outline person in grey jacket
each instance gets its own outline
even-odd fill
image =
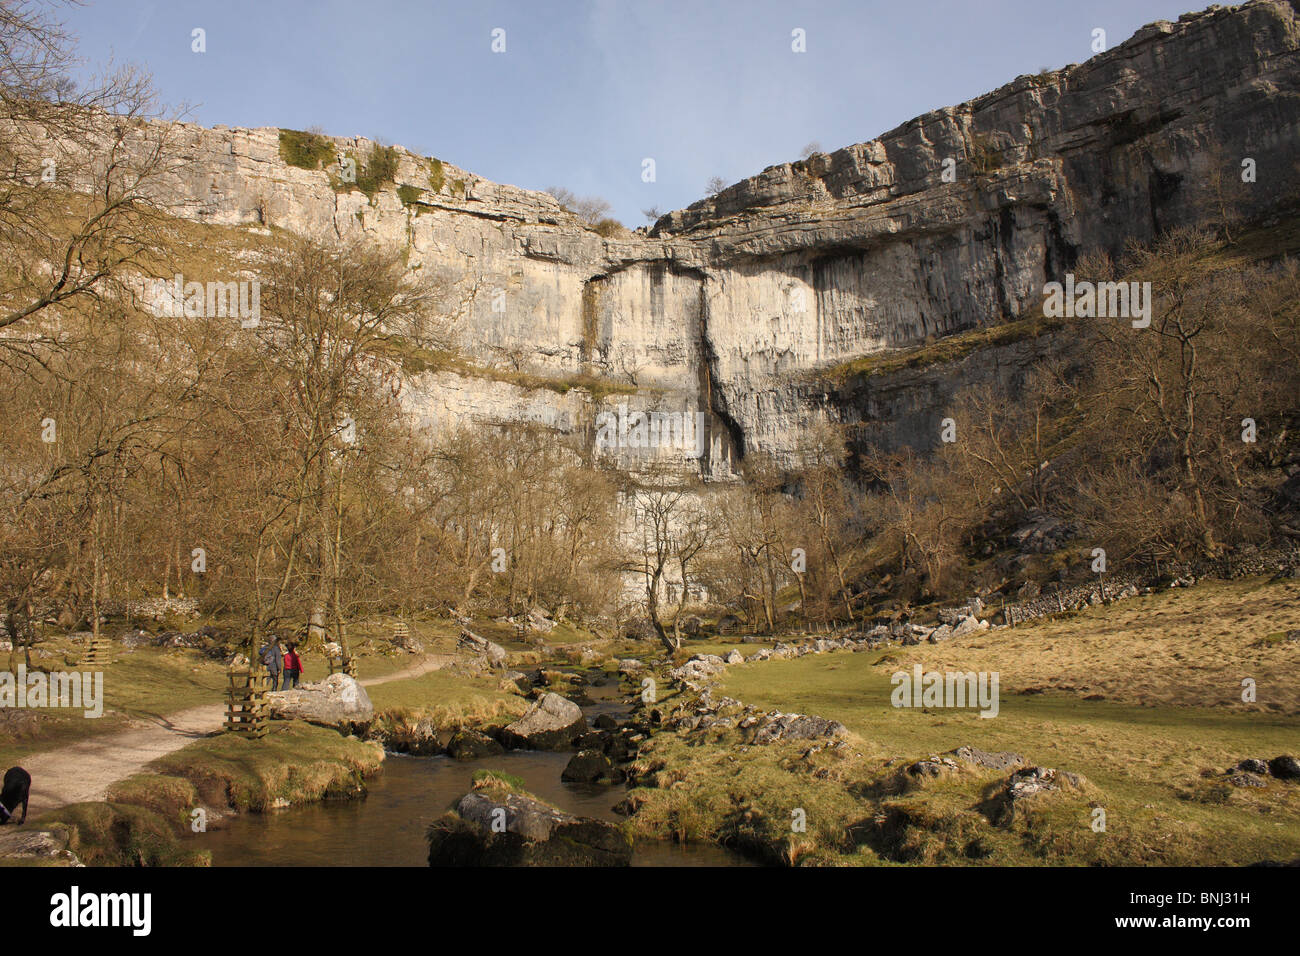
[[[259,651],[260,658],[268,670],[270,679],[270,690],[276,692],[279,688],[279,684],[282,667],[282,657],[279,645],[278,635],[272,635],[268,642]]]

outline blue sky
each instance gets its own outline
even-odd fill
[[[645,207],[680,208],[701,197],[710,177],[731,182],[797,156],[813,140],[826,151],[872,138],[918,114],[975,97],[1025,73],[1082,61],[1091,56],[1092,30],[1103,28],[1112,47],[1152,20],[1177,18],[1193,0],[961,0],[778,2],[771,0],[540,0],[440,3],[390,0],[91,0],[65,16],[87,61],[137,62],[150,70],[165,104],[190,106],[189,118],[206,125],[321,127],[331,134],[369,136],[441,158],[491,179],[537,189],[556,185],[607,198],[626,225],[641,225]],[[206,30],[206,53],[191,52],[191,31]],[[656,183],[641,181],[644,157],[656,159]],[[506,52],[492,53],[492,30],[505,29]],[[806,53],[792,52],[791,31],[805,30]]]

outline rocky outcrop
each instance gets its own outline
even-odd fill
[[[454,809],[430,826],[427,834],[430,866],[625,866],[631,862],[631,843],[616,825],[592,819],[578,817],[557,809],[530,795],[487,789],[468,793],[457,802]]]
[[[414,415],[438,429],[466,421],[539,422],[591,447],[596,414],[620,408],[700,414],[703,427],[698,458],[670,449],[612,448],[600,453],[629,468],[661,456],[713,478],[730,477],[735,458],[756,447],[791,461],[808,427],[825,417],[858,425],[882,444],[935,442],[934,413],[963,380],[1013,380],[1052,341],[1011,341],[946,368],[832,378],[821,373],[847,361],[1032,313],[1046,281],[1060,279],[1085,249],[1118,252],[1124,243],[1216,215],[1213,191],[1223,176],[1238,186],[1231,200],[1245,218],[1264,216],[1290,202],[1291,169],[1300,131],[1300,19],[1286,0],[1262,0],[1155,23],[1084,64],[1022,77],[973,101],[928,112],[874,139],[767,169],[625,238],[601,238],[545,194],[494,183],[445,162],[397,148],[396,180],[371,195],[338,184],[338,162],[307,170],[284,162],[280,130],[176,125],[173,133],[185,161],[158,192],[178,216],[248,231],[250,243],[273,230],[366,241],[402,249],[412,269],[443,281],[451,303],[465,303],[455,333],[464,364],[407,372],[401,394]],[[358,138],[333,138],[335,158],[365,159],[375,144]],[[1246,188],[1237,175],[1245,158],[1254,162],[1258,178]],[[618,390],[568,387],[586,375]]]
[[[343,674],[333,674],[322,681],[304,684],[297,689],[268,693],[266,697],[272,716],[281,719],[300,719],[312,723],[330,726],[364,723],[370,720],[374,713],[373,705],[366,691],[353,677]]]

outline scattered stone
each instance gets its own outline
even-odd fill
[[[820,717],[794,714],[774,714],[758,728],[753,743],[764,744],[786,740],[811,740],[825,737],[832,738],[843,738],[847,733],[847,728],[840,722]]]
[[[1258,788],[1267,788],[1267,782],[1266,778],[1258,774],[1251,772],[1239,772],[1232,774],[1229,778],[1229,782],[1235,786],[1241,787]]]
[[[677,680],[690,681],[700,681],[720,673],[725,667],[722,658],[715,655],[695,655],[683,665],[669,671],[670,676]]]

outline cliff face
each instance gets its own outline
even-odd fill
[[[445,279],[469,302],[456,330],[462,352],[476,363],[556,378],[589,375],[624,384],[628,393],[602,396],[443,371],[411,376],[406,389],[414,411],[435,422],[539,420],[589,442],[597,412],[627,406],[705,413],[707,452],[697,465],[707,476],[726,477],[739,454],[756,447],[791,461],[807,426],[821,417],[858,422],[898,414],[897,441],[927,422],[928,393],[881,400],[886,391],[818,386],[815,371],[853,358],[1021,315],[1087,250],[1119,251],[1125,241],[1213,216],[1225,200],[1251,218],[1292,201],[1300,126],[1300,17],[1291,2],[1261,0],[1149,25],[1125,43],[1081,65],[1019,79],[971,102],[927,113],[876,139],[764,171],[624,239],[605,239],[583,226],[550,196],[492,182],[399,149],[396,179],[373,196],[333,188],[326,171],[299,169],[281,160],[279,130],[179,127],[188,163],[164,196],[184,218],[227,225],[259,224],[312,235],[364,238],[405,249],[411,267]],[[364,158],[372,143],[339,139],[338,152]],[[1241,182],[1241,163],[1254,160],[1256,182]],[[637,451],[616,452],[630,466]]]

